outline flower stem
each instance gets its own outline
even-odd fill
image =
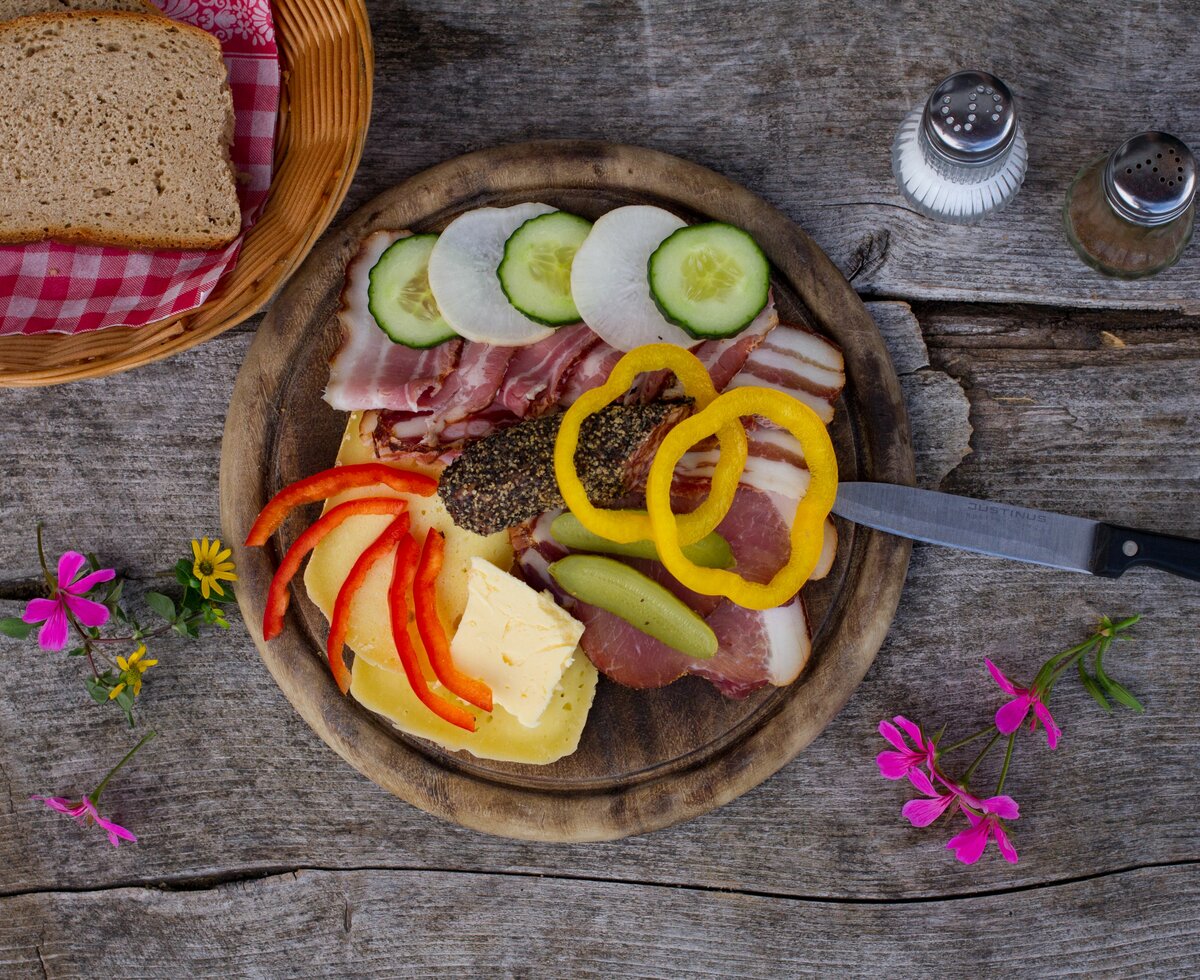
[[[964,785],[968,784],[973,774],[1000,737],[1001,734],[997,728],[993,736],[979,753],[962,777],[961,781]]]
[[[1016,735],[1017,733],[1015,729],[1009,736],[1003,763],[996,790],[996,795],[1000,795],[1004,785],[1010,766],[1013,754]]]
[[[110,780],[146,743],[155,737],[157,733],[150,730],[107,774],[89,797],[93,804],[97,803],[103,791]]]
[[[38,554],[45,581],[51,597],[55,594],[56,590],[55,583],[49,572],[48,566],[45,555],[43,543],[43,525],[39,522],[36,528],[36,534]]]
[[[948,753],[964,746],[993,731],[997,727],[993,724],[955,743],[944,749],[939,749],[939,755]]]

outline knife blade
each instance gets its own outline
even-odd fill
[[[865,526],[919,541],[1056,568],[1115,578],[1132,566],[1145,564],[1200,582],[1200,541],[1147,532],[1108,523],[1024,507],[889,484],[862,482],[840,483],[832,511],[839,516]]]

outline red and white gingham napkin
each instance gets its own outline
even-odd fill
[[[235,119],[232,161],[240,177],[238,190],[242,213],[242,233],[222,250],[135,252],[116,248],[68,245],[52,242],[0,247],[0,334],[78,333],[116,325],[137,326],[182,313],[201,305],[236,261],[246,232],[262,213],[270,185],[280,87],[278,55],[269,0],[154,0],[167,17],[205,29],[220,40],[231,87]]]

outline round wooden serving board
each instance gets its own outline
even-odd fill
[[[286,631],[269,645],[261,637],[266,590],[282,552],[319,512],[316,505],[290,519],[265,550],[239,546],[260,507],[284,484],[331,465],[347,418],[321,401],[329,358],[340,341],[334,312],[346,267],[364,236],[380,228],[437,231],[468,208],[536,200],[593,218],[617,206],[639,202],[663,206],[690,220],[723,220],[752,232],[775,266],[774,293],[783,320],[803,321],[832,337],[844,349],[848,381],[832,428],[842,479],[912,483],[914,461],[899,383],[874,322],[845,279],[803,231],[751,192],[702,167],[656,151],[604,143],[571,141],[520,144],[473,153],[436,166],[376,198],[320,243],[282,292],[260,328],[238,377],[226,423],[221,466],[221,510],[224,535],[233,546],[240,576],[237,592],[242,614],[271,673],[305,720],[338,753],[376,783],[424,810],[477,830],[519,838],[558,841],[614,839],[671,825],[718,807],[757,785],[795,757],[833,718],[863,678],[893,619],[911,551],[908,542],[839,522],[840,548],[832,575],[804,590],[816,630],[814,656],[802,677],[787,688],[762,690],[742,701],[726,700],[702,679],[688,678],[656,691],[633,691],[602,680],[578,751],[557,763],[540,767],[484,761],[405,736],[340,692],[328,672],[324,652],[327,624],[296,582]]]

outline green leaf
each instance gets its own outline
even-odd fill
[[[1096,680],[1108,695],[1124,706],[1138,713],[1142,713],[1145,709],[1130,692],[1106,674],[1103,668],[1103,655],[1107,648],[1105,644],[1097,653],[1095,664],[1096,670]]]
[[[1140,703],[1129,691],[1116,681],[1106,676],[1103,680],[1104,689],[1112,698],[1124,706],[1138,713],[1144,713],[1144,708]]]
[[[172,599],[161,593],[152,591],[145,594],[146,602],[155,613],[168,622],[173,622],[176,618],[176,608]]]
[[[18,617],[5,617],[0,620],[0,633],[16,639],[25,639],[31,634],[34,624],[28,624]]]
[[[108,594],[104,602],[111,609],[115,607],[120,600],[123,592],[124,584],[124,580],[118,578]]]
[[[98,677],[94,676],[86,679],[86,685],[88,692],[95,701],[102,704],[109,699],[108,694],[116,684],[111,677],[111,672],[107,671]]]
[[[130,727],[134,727],[134,719],[132,709],[134,698],[130,688],[126,687],[114,700],[118,707],[120,707],[126,718]]]
[[[87,651],[85,647],[77,647],[68,651],[67,656],[70,657],[78,657],[86,655]]]
[[[181,559],[174,567],[174,573],[176,578],[180,585],[186,587],[190,585],[194,586],[199,585],[192,574],[193,563],[187,559]]]
[[[1090,675],[1086,671],[1083,666],[1082,659],[1077,663],[1080,679],[1085,689],[1105,711],[1111,713],[1112,709],[1109,703],[1096,680]]]

